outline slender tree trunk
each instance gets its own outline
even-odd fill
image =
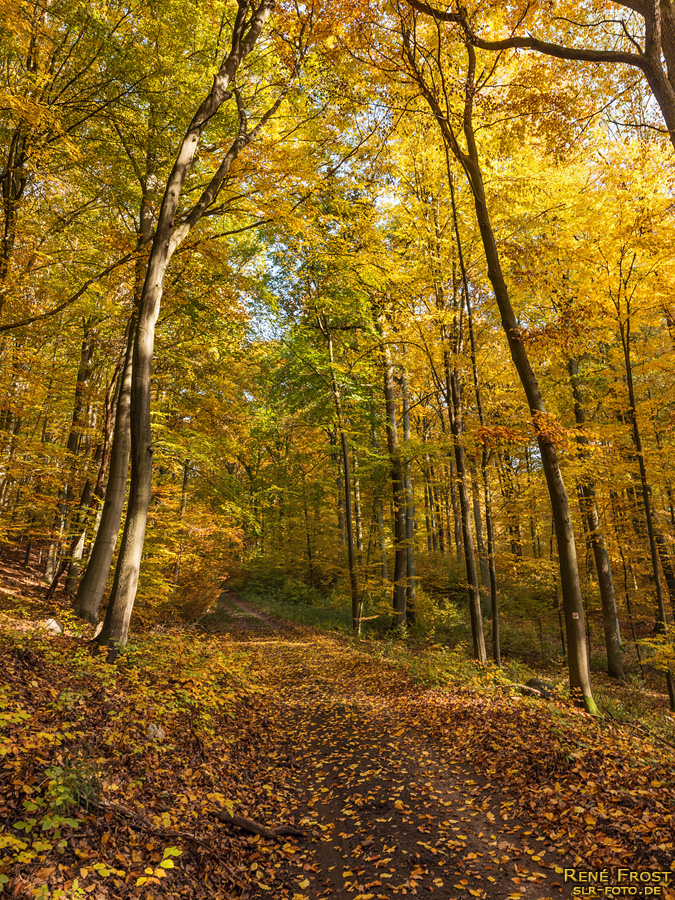
[[[449,535],[444,526],[445,518],[443,514],[441,491],[436,474],[436,470],[432,468],[432,495],[439,553],[445,554],[446,548],[450,541]],[[460,536],[459,551],[461,554],[461,516],[454,522],[456,530],[458,526],[460,530]],[[447,545],[446,542],[446,534],[447,536]]]
[[[223,103],[233,95],[230,88],[241,63],[252,50],[272,10],[271,0],[262,0],[256,8],[240,2],[233,25],[231,48],[223,60],[210,89],[192,119],[183,137],[167,181],[158,216],[139,304],[133,356],[130,419],[131,441],[131,478],[126,520],[110,599],[103,626],[98,638],[100,644],[114,647],[126,644],[137,587],[151,495],[153,449],[150,413],[151,377],[155,330],[168,266],[174,252],[215,200],[234,160],[278,107],[275,103],[250,133],[246,129],[246,118],[241,109],[241,95],[235,91],[239,112],[239,130],[235,139],[212,179],[188,214],[177,223],[175,221],[185,181],[191,169],[204,129]]]
[[[456,370],[451,371],[446,353],[446,366],[448,385],[449,402],[448,407],[453,440],[462,528],[462,540],[469,596],[469,604],[474,656],[483,665],[487,660],[482,623],[481,602],[471,522],[471,516],[462,429],[459,376]]]
[[[427,547],[427,552],[430,554],[436,550],[435,530],[433,528],[433,502],[431,492],[431,481],[429,471],[429,455],[425,449],[422,466],[424,493],[425,528]],[[427,444],[427,425],[426,420],[423,422],[421,432],[423,445]]]
[[[594,558],[601,599],[608,671],[611,676],[618,678],[625,678],[619,623],[610,561],[600,524],[596,498],[595,484],[590,474],[583,474],[579,480],[580,497],[583,514],[586,521]],[[567,364],[574,400],[575,420],[579,430],[576,438],[581,462],[587,467],[589,461],[588,440],[584,432],[586,418],[578,372],[578,361],[570,359]]]
[[[86,533],[93,514],[95,535],[100,524],[101,510],[99,505],[104,493],[103,483],[109,460],[113,424],[115,420],[117,405],[121,388],[121,376],[124,366],[123,359],[115,369],[105,397],[105,413],[102,439],[95,451],[93,458],[98,469],[94,485],[88,477],[81,494],[79,511],[76,522],[73,557],[69,562],[65,593],[74,598],[80,576],[81,563],[85,556],[86,546]],[[56,587],[52,584],[50,592]]]
[[[343,412],[340,388],[336,377],[332,335],[327,317],[322,314],[319,319],[322,332],[327,341],[329,354],[331,383],[341,447],[344,477],[345,518],[352,615],[352,627],[355,634],[360,634],[361,629],[358,582],[354,549],[354,534],[352,514],[351,481],[352,481],[349,448]]]
[[[488,466],[489,455],[486,447],[484,447],[482,464],[481,468],[483,481],[486,516],[488,562],[489,568],[490,600],[492,627],[493,657],[497,666],[501,667],[500,623],[499,616],[495,554],[494,523],[492,508],[492,499]]]
[[[457,496],[457,489],[454,463],[450,460],[449,467],[450,499],[453,521],[453,532],[455,547],[455,554],[458,559],[463,555],[462,534],[461,516]],[[448,533],[448,544],[450,541],[450,537]]]
[[[407,549],[406,544],[406,499],[403,468],[399,444],[396,412],[394,374],[389,347],[384,335],[384,328],[381,315],[376,312],[376,322],[380,337],[381,354],[383,369],[387,440],[389,454],[394,513],[394,540],[395,546],[393,607],[395,624],[405,626],[406,622]]]
[[[60,490],[54,522],[55,535],[50,546],[43,580],[51,588],[57,569],[61,550],[61,545],[65,534],[73,492],[73,484],[78,463],[78,457],[84,424],[88,387],[92,372],[92,364],[96,344],[92,318],[84,322],[84,332],[77,376],[71,424],[66,446],[68,463],[65,483]]]
[[[336,471],[335,482],[337,490],[337,515],[341,546],[345,548],[347,544],[347,539],[344,504],[345,490],[342,464],[340,454],[337,448],[338,436],[332,431],[330,436],[331,448],[331,457],[336,467]]]
[[[364,569],[363,546],[363,530],[362,521],[360,480],[358,476],[358,456],[354,448],[352,451],[354,474],[354,513],[356,529],[356,540],[357,560],[361,573]]]
[[[375,480],[374,493],[374,505],[379,539],[381,562],[381,577],[383,582],[388,580],[388,565],[386,543],[384,525],[384,520],[382,496],[382,479],[381,466],[378,464],[374,473]],[[374,405],[371,397],[370,405],[371,443],[375,455],[379,456],[380,448],[375,419]]]
[[[523,559],[523,545],[521,528],[518,512],[516,508],[517,500],[520,493],[516,476],[512,468],[511,459],[507,453],[503,452],[498,454],[499,465],[500,485],[506,506],[511,553],[517,559]]]
[[[585,636],[585,621],[573,527],[568,497],[562,476],[558,455],[553,436],[547,432],[547,415],[537,380],[531,367],[502,272],[495,240],[488,214],[481,174],[476,161],[473,170],[477,216],[488,263],[488,271],[498,304],[512,357],[528,400],[537,434],[537,440],[550,497],[556,529],[565,621],[567,635],[570,687],[573,693],[577,692],[587,711],[597,712],[588,672],[588,658]]]
[[[314,589],[314,570],[311,534],[308,507],[305,475],[303,471],[302,480],[302,487],[303,509],[305,526],[309,581],[310,588]]]
[[[675,575],[669,554],[667,541],[660,527],[657,512],[652,502],[651,511],[655,539],[659,558],[663,572],[670,600],[673,615],[675,618]]]
[[[481,465],[487,533],[487,580],[490,592],[490,611],[492,622],[493,657],[497,666],[501,666],[500,630],[495,555],[494,528],[490,482],[488,468],[490,453],[485,442],[482,451]],[[448,155],[446,155],[447,174],[451,200],[453,224],[462,281],[464,303],[466,309],[474,390],[480,426],[485,427],[485,418],[482,400],[482,394],[478,374],[477,351],[468,278],[464,259],[463,246],[460,233],[453,179]],[[480,509],[475,471],[472,467],[472,481],[474,501],[474,513],[478,538],[479,553],[481,554],[481,570],[482,584],[486,585],[483,569],[483,561],[482,536],[480,532]]]
[[[535,522],[538,516],[537,511],[536,493],[535,493],[532,474],[531,455],[529,448],[526,445],[524,451],[525,457],[528,491],[530,497],[529,522],[530,539],[531,543],[533,560],[541,557],[541,551],[537,532]]]
[[[483,533],[483,524],[477,473],[473,462],[470,466],[471,492],[473,514],[476,536],[476,543],[479,564],[481,591],[481,606],[483,617],[490,613],[490,605],[485,594],[485,588],[489,591],[490,583],[489,563]]]
[[[406,501],[406,609],[407,621],[412,625],[415,620],[415,601],[416,589],[415,566],[415,514],[414,495],[411,471],[412,466],[410,444],[411,439],[410,416],[410,403],[408,385],[406,374],[404,371],[401,377],[402,399],[403,406],[402,413],[403,435],[405,447],[404,472],[404,486]]]
[[[641,673],[643,680],[645,675],[642,660],[640,646],[636,631],[629,586],[628,585],[628,567],[625,554],[624,555],[623,545],[618,508],[617,496],[616,492],[611,491],[610,496],[612,508],[614,532],[616,543],[622,563],[624,595],[631,633]],[[631,573],[635,582],[635,576],[631,566]]]
[[[185,459],[183,467],[183,473],[181,489],[180,524],[179,522],[180,535],[180,539],[174,567],[173,580],[174,585],[178,585],[180,580],[181,566],[181,558],[184,547],[184,538],[185,520],[187,508],[189,478],[190,474],[190,459]]]
[[[73,607],[76,615],[94,624],[98,622],[100,605],[104,594],[118,537],[126,493],[130,451],[130,429],[129,422],[132,362],[135,331],[135,316],[133,312],[127,326],[125,361],[120,380],[120,388],[116,408],[115,421],[110,458],[110,468],[101,517],[85,573],[79,585]]]
[[[667,621],[663,591],[659,566],[658,549],[652,512],[651,489],[647,474],[641,435],[638,422],[632,370],[631,353],[630,315],[625,320],[619,315],[620,332],[623,350],[629,403],[628,416],[631,427],[631,432],[638,461],[643,504],[648,536],[657,603],[657,628],[663,632],[667,630]],[[675,683],[669,667],[666,671],[666,680],[671,711],[675,711]]]
[[[467,44],[468,67],[465,88],[465,100],[462,124],[467,150],[462,151],[448,117],[440,106],[438,93],[431,90],[418,65],[417,52],[411,33],[404,24],[403,34],[405,55],[411,72],[439,125],[448,151],[453,153],[465,172],[472,194],[490,279],[513,361],[528,401],[550,497],[556,529],[565,621],[568,639],[568,666],[571,691],[589,712],[597,712],[588,672],[588,658],[585,635],[585,621],[574,534],[569,502],[561,471],[555,441],[555,432],[546,427],[548,418],[539,387],[528,357],[521,329],[518,324],[502,269],[494,231],[491,223],[472,119],[476,85],[475,81],[476,61],[474,48]]]

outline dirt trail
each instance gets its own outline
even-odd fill
[[[479,773],[448,759],[450,746],[437,743],[419,727],[420,689],[410,684],[395,670],[345,647],[339,641],[308,628],[279,622],[234,595],[223,595],[222,610],[232,619],[226,630],[250,652],[266,684],[264,703],[271,730],[278,735],[278,750],[271,755],[285,760],[281,775],[288,793],[296,798],[293,818],[310,833],[308,839],[289,846],[284,894],[292,898],[347,900],[392,900],[400,896],[476,897],[543,900],[568,894],[554,868],[562,863],[543,838],[510,818],[509,805]],[[249,889],[250,900],[271,896],[269,884]],[[270,770],[271,782],[281,770]]]

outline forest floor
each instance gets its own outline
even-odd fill
[[[0,592],[0,722],[4,730],[0,761],[0,885],[10,897],[108,900],[113,897],[302,900],[392,900],[404,896],[540,900],[574,896],[675,896],[668,882],[675,877],[675,786],[672,748],[624,726],[593,718],[561,703],[537,701],[506,690],[499,681],[432,690],[415,683],[405,670],[344,639],[269,616],[232,594],[224,594],[217,609],[200,621],[205,632],[154,629],[113,666],[90,654],[78,624],[66,621],[65,634],[51,634],[37,623],[43,614],[37,591],[17,599]],[[270,834],[281,825],[303,834]]]

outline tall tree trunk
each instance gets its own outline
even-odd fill
[[[458,559],[463,555],[462,534],[461,516],[457,496],[457,488],[454,464],[451,459],[449,466],[450,501],[451,505],[453,522],[453,532],[455,547],[455,554]],[[450,536],[448,533],[448,543],[450,543]]]
[[[511,458],[507,452],[498,453],[500,484],[506,507],[511,554],[517,559],[523,559],[523,544],[521,526],[516,505],[517,499],[520,495],[517,478],[512,467]]]
[[[663,591],[659,566],[659,557],[652,512],[651,489],[648,479],[640,430],[638,421],[631,360],[631,345],[630,314],[625,319],[619,314],[619,327],[624,357],[625,371],[629,405],[628,410],[628,417],[631,427],[631,432],[638,461],[641,489],[650,550],[652,567],[657,603],[656,613],[658,630],[666,632],[667,621]],[[675,684],[671,670],[667,667],[666,680],[671,711],[675,711]]]
[[[390,463],[394,516],[394,546],[395,544],[393,607],[395,625],[406,626],[407,551],[406,546],[406,499],[403,468],[399,444],[396,411],[394,374],[390,350],[384,333],[383,316],[376,310],[376,323],[380,337],[380,344],[383,372],[387,440]]]
[[[211,87],[192,119],[183,137],[167,181],[158,216],[139,304],[133,355],[130,420],[131,442],[131,477],[126,519],[111,595],[102,629],[98,637],[99,644],[115,647],[126,644],[131,616],[136,595],[151,495],[153,449],[150,413],[151,378],[155,330],[167,271],[172,255],[216,199],[233,162],[243,147],[252,140],[279,105],[270,108],[251,132],[246,131],[246,117],[239,92],[234,92],[239,111],[239,127],[237,135],[210,182],[188,214],[175,222],[185,181],[190,171],[205,128],[224,102],[234,95],[230,88],[241,63],[252,50],[272,10],[271,0],[262,0],[255,9],[243,1],[239,3],[232,29],[232,44],[215,75]]]
[[[378,464],[374,473],[375,482],[374,491],[374,506],[379,538],[381,562],[381,576],[383,582],[388,580],[388,566],[385,533],[384,528],[384,520],[382,496],[382,479],[381,466]],[[371,445],[376,456],[379,455],[380,448],[376,425],[374,406],[371,397],[370,405]]]
[[[82,561],[85,556],[87,530],[92,519],[95,533],[100,523],[100,502],[104,493],[103,483],[109,460],[113,425],[116,415],[116,410],[121,388],[121,376],[124,364],[124,359],[116,367],[105,394],[105,412],[102,438],[93,455],[94,464],[98,467],[95,483],[88,477],[81,492],[79,511],[76,518],[72,544],[73,548],[72,558],[69,562],[66,583],[66,594],[73,598],[78,586]],[[50,593],[57,587],[52,584]]]
[[[528,493],[531,499],[529,506],[529,524],[530,538],[532,550],[532,558],[537,559],[541,557],[541,551],[539,539],[536,528],[535,522],[538,517],[537,510],[536,494],[534,488],[532,473],[531,454],[528,446],[525,446],[524,450],[526,469]]]
[[[471,522],[471,516],[463,437],[459,376],[458,372],[449,368],[449,357],[446,352],[446,364],[448,399],[448,408],[453,439],[458,491],[462,526],[462,540],[469,596],[469,604],[474,656],[483,665],[487,660],[482,621],[481,602]]]
[[[337,490],[337,501],[336,508],[341,547],[345,548],[347,544],[347,540],[344,505],[345,491],[343,471],[340,452],[337,448],[338,438],[334,431],[331,431],[329,438],[331,446],[331,458],[336,468],[335,482]]]
[[[492,627],[493,657],[496,665],[501,667],[500,627],[495,556],[494,521],[492,509],[492,499],[490,481],[488,468],[489,454],[487,447],[483,447],[482,473],[486,515],[488,562],[489,568],[490,600]]]
[[[303,508],[305,527],[306,541],[308,564],[308,571],[310,588],[314,589],[315,584],[314,569],[311,535],[307,497],[306,482],[305,474],[303,471],[302,478],[302,488]]]
[[[116,407],[109,474],[101,516],[85,574],[79,586],[73,608],[77,615],[93,623],[98,622],[100,607],[105,591],[119,534],[127,491],[131,445],[131,399],[133,376],[133,365],[138,319],[148,267],[148,257],[145,248],[150,244],[155,224],[155,205],[158,186],[156,143],[158,128],[155,103],[151,101],[148,113],[148,135],[145,160],[145,171],[140,183],[141,191],[139,218],[140,223],[134,272],[133,308],[127,324],[125,354]],[[126,637],[121,634],[110,638],[125,643]]]
[[[411,471],[412,466],[410,444],[411,439],[410,416],[410,402],[407,378],[404,371],[401,377],[402,399],[402,413],[403,435],[405,447],[404,472],[404,486],[406,501],[406,608],[407,621],[412,625],[415,621],[415,603],[416,589],[415,566],[415,514],[414,495]]]
[[[187,509],[188,491],[188,487],[190,472],[190,459],[185,459],[183,467],[183,474],[181,488],[180,527],[180,539],[174,567],[173,580],[174,585],[178,585],[180,580],[181,564],[181,558],[184,547],[184,541],[185,519]]]
[[[354,513],[356,529],[356,541],[357,559],[360,570],[362,573],[364,568],[363,547],[363,531],[361,505],[361,497],[360,480],[358,476],[358,455],[354,448],[352,451],[354,474]]]
[[[673,615],[675,618],[675,575],[669,553],[668,548],[668,544],[659,523],[659,519],[654,505],[652,502],[651,510],[654,532],[659,558],[663,572],[670,600]]]
[[[478,159],[476,154],[470,164],[471,180],[479,226],[487,260],[489,277],[493,287],[513,360],[527,398],[535,427],[540,454],[549,492],[556,530],[565,621],[568,647],[568,663],[571,692],[577,693],[588,711],[597,712],[590,681],[585,632],[585,621],[573,526],[567,492],[563,480],[554,437],[547,431],[547,414],[537,380],[531,367],[523,339],[514,313],[501,267],[496,243],[489,216]]]
[[[354,549],[354,534],[352,513],[350,453],[343,411],[340,387],[336,377],[332,334],[328,320],[325,315],[320,315],[319,319],[321,331],[326,339],[329,353],[331,384],[341,448],[344,476],[345,519],[350,587],[352,620],[352,629],[356,634],[360,634],[361,628],[361,620],[359,602],[358,582]]]
[[[477,473],[475,464],[471,463],[469,468],[470,472],[473,515],[476,535],[476,548],[477,546],[481,588],[485,589],[481,592],[481,608],[484,616],[489,615],[489,603],[484,591],[490,589],[490,582],[489,563],[483,533],[483,524]]]
[[[110,454],[110,468],[101,516],[86,571],[79,585],[73,606],[76,615],[94,624],[98,622],[100,606],[105,590],[118,537],[126,493],[130,451],[130,429],[129,422],[133,347],[135,335],[135,315],[133,311],[127,326],[125,359],[120,381],[120,388],[116,408],[114,429]]]
[[[547,427],[548,418],[539,387],[528,357],[522,333],[515,315],[502,269],[494,231],[491,223],[472,119],[476,87],[475,75],[476,67],[475,49],[470,45],[466,46],[468,62],[462,123],[467,151],[462,150],[448,115],[440,106],[439,94],[430,88],[425,75],[419,67],[415,39],[407,23],[402,21],[404,50],[411,74],[419,87],[440,127],[447,151],[453,154],[464,170],[472,195],[487,264],[488,274],[494,293],[511,355],[529,405],[550,497],[556,529],[565,621],[568,639],[568,666],[571,692],[580,700],[588,711],[597,712],[590,681],[585,631],[585,621],[574,534],[569,502],[560,467],[554,435]]]
[[[431,485],[429,455],[425,448],[422,466],[424,493],[425,527],[428,554],[436,551],[436,538],[433,519],[433,500],[431,492]],[[427,423],[425,418],[422,424],[421,432],[423,445],[427,445]]]
[[[612,677],[625,678],[619,623],[610,561],[599,519],[594,481],[590,473],[586,472],[579,478],[579,486],[582,511],[586,521],[594,558],[601,599],[608,671]],[[575,420],[578,427],[576,440],[580,459],[586,467],[589,462],[588,439],[584,431],[586,422],[586,418],[579,378],[578,360],[569,359],[568,368],[574,401]]]
[[[56,573],[61,550],[61,545],[66,529],[78,463],[78,458],[85,418],[85,412],[88,402],[89,381],[91,377],[93,358],[96,344],[92,318],[84,321],[84,332],[81,347],[80,359],[76,381],[72,418],[66,446],[67,454],[67,471],[65,483],[60,490],[54,522],[55,535],[50,546],[43,580],[50,588]]]

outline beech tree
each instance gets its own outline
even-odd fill
[[[277,95],[251,127],[245,99],[235,79],[239,68],[253,50],[272,12],[273,4],[265,0],[257,5],[239,0],[231,32],[231,46],[222,59],[213,84],[190,121],[176,154],[162,197],[138,307],[131,379],[131,479],[127,512],[111,596],[99,640],[100,644],[124,644],[127,640],[129,624],[137,587],[151,492],[153,450],[150,417],[150,390],[154,335],[167,270],[172,256],[191,231],[215,204],[232,165],[244,147],[257,137],[282,104],[299,69],[307,49],[307,32],[312,30],[312,12],[299,26],[297,36],[289,38],[294,54],[285,83],[279,89]],[[238,122],[234,138],[196,202],[179,214],[179,206],[184,186],[193,164],[204,130],[223,104],[232,98],[236,103]]]
[[[512,49],[525,49],[560,60],[586,62],[598,65],[622,65],[638,70],[646,80],[662,114],[671,142],[675,147],[675,14],[670,3],[661,3],[656,0],[612,0],[592,4],[582,11],[563,2],[541,9],[539,4],[511,4],[504,25],[510,35],[502,38],[486,38],[480,34],[482,23],[459,3],[453,12],[416,0],[408,0],[410,6],[440,22],[460,25],[468,42],[478,49],[496,52]],[[529,32],[520,35],[512,32]]]
[[[465,142],[464,148],[460,143],[454,122],[456,116],[447,87],[447,76],[444,66],[441,31],[438,27],[425,34],[428,29],[419,27],[415,16],[402,11],[400,19],[404,62],[408,75],[422,94],[438,124],[445,142],[464,172],[472,194],[492,286],[513,361],[526,395],[549,490],[556,530],[568,648],[570,685],[590,712],[596,709],[590,684],[583,607],[573,526],[567,493],[562,476],[554,438],[547,423],[548,415],[521,335],[502,268],[497,242],[488,207],[473,119],[475,100],[481,85],[476,80],[476,53],[471,43],[465,43],[466,61],[463,106],[458,118]]]

